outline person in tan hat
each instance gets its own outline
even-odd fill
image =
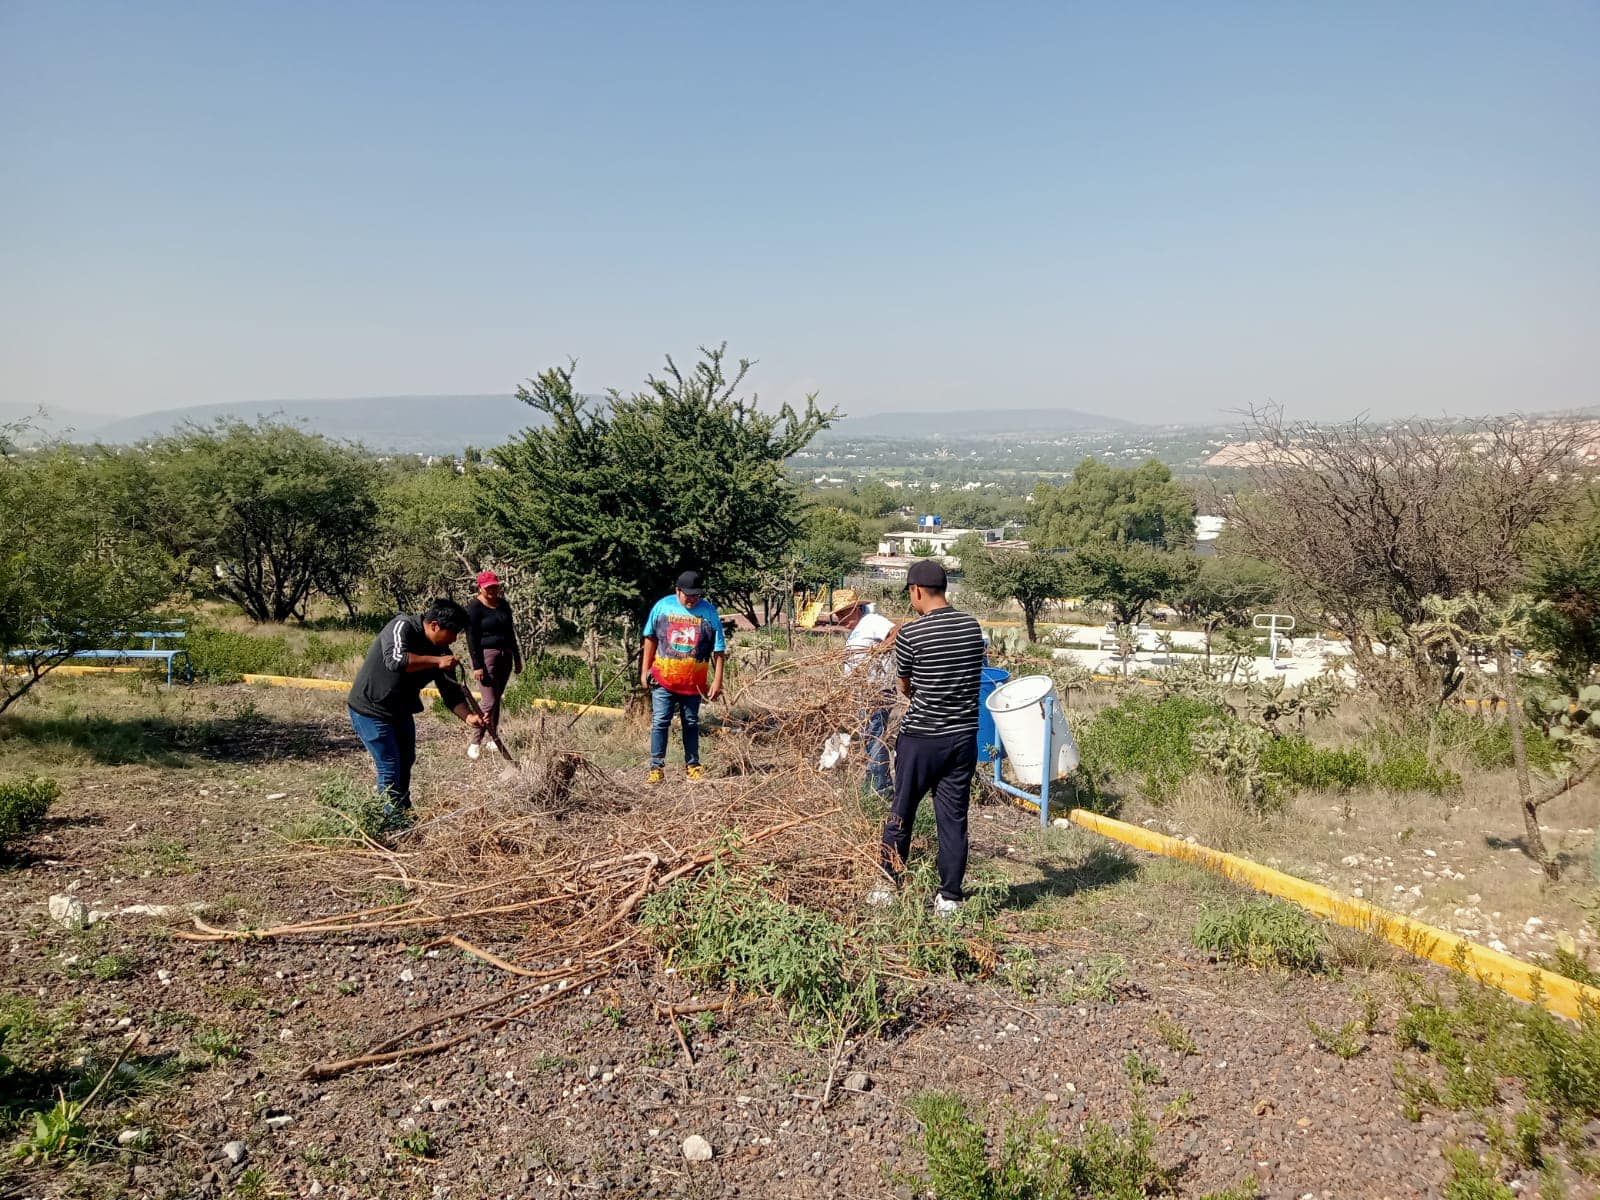
[[[846,676],[866,671],[866,681],[857,694],[863,705],[858,715],[858,736],[863,739],[868,784],[881,799],[888,800],[893,796],[889,746],[885,736],[895,699],[894,662],[883,655],[872,661],[873,652],[881,645],[894,643],[899,626],[859,600],[851,600],[835,609],[832,615],[835,626],[846,631]]]

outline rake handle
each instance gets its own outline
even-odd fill
[[[461,680],[459,676],[461,664],[457,659],[456,666],[449,674],[461,685],[466,704],[471,714],[481,718],[485,715],[473,691],[471,680]],[[521,766],[510,753],[506,747],[498,729],[489,729],[490,734],[498,752],[511,766]]]

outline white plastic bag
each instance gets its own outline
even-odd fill
[[[835,769],[847,759],[852,736],[850,733],[839,732],[831,735],[826,739],[819,761],[819,770],[824,771]]]

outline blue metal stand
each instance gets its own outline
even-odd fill
[[[1037,808],[1039,812],[1041,829],[1049,826],[1049,796],[1054,766],[1053,726],[1054,695],[1047,695],[1038,703],[1043,721],[1042,743],[1041,780],[1039,795],[1035,795],[1003,781],[1001,775],[1002,755],[995,756],[993,763],[993,783],[996,788]]]

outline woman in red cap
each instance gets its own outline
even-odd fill
[[[473,677],[479,683],[485,726],[473,729],[467,753],[474,760],[479,757],[486,737],[490,751],[496,750],[500,701],[513,673],[520,673],[523,667],[510,605],[502,594],[502,584],[495,572],[486,569],[477,574],[477,594],[466,606],[468,619],[467,638]]]

